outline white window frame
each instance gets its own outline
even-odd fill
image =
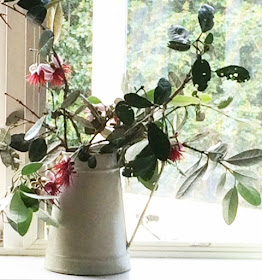
[[[126,37],[127,13],[127,0],[113,0],[109,1],[99,0],[95,0],[93,14],[93,62],[92,91],[94,95],[109,103],[115,97],[122,95],[121,84],[125,71]],[[38,28],[34,27],[23,18],[16,15],[11,11],[0,5],[0,11],[8,15],[8,22],[12,26],[12,30],[0,22],[0,56],[5,59],[1,62],[4,67],[0,69],[0,123],[4,124],[7,116],[12,112],[22,107],[13,101],[4,97],[2,93],[8,92],[24,102],[38,113],[43,107],[45,94],[42,94],[40,98],[36,90],[26,84],[25,78],[28,72],[28,66],[34,61],[33,56],[33,52],[29,52],[29,48],[37,47],[40,31]],[[195,244],[176,242],[166,242],[158,241],[156,242],[134,242],[130,249],[131,256],[142,257],[169,257],[212,258],[262,258],[262,244],[252,244],[248,245],[238,244],[233,245],[221,243],[212,244],[200,243]],[[21,237],[8,226],[5,226],[4,239],[4,247],[0,249],[0,255],[44,255],[47,242],[44,238],[43,225],[35,220],[30,230],[25,237]],[[0,198],[4,193],[3,191],[7,185],[10,179],[10,172],[0,162],[0,172],[1,182],[5,182],[5,186],[0,185]],[[28,112],[24,113],[29,119],[33,116],[28,116]]]

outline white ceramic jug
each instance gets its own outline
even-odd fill
[[[50,229],[48,245],[45,261],[45,267],[49,270],[61,273],[79,275],[105,275],[121,273],[130,270],[130,262],[126,247],[126,234],[121,184],[119,170],[117,166],[116,157],[114,154],[97,154],[97,167],[91,170],[86,162],[82,162],[76,159],[75,164],[76,175],[74,174],[71,186],[63,191],[59,199],[60,210],[54,207],[52,215],[60,222],[59,228],[51,227]]]

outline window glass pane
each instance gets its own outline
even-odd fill
[[[205,115],[204,121],[196,121],[196,110],[192,107],[188,108],[188,119],[183,129],[178,136],[181,143],[200,133],[207,136],[189,144],[200,150],[205,150],[221,141],[228,144],[228,156],[232,156],[250,148],[261,147],[261,131],[260,127],[261,115],[261,49],[262,37],[260,32],[262,11],[262,5],[260,1],[228,1],[224,0],[211,3],[215,9],[214,27],[211,31],[214,36],[213,48],[203,58],[208,60],[213,70],[229,65],[240,65],[249,70],[252,79],[246,83],[237,83],[218,78],[214,73],[205,93],[212,97],[212,101],[208,105],[215,105],[233,96],[232,104],[223,110],[223,114],[201,105],[201,110]],[[166,168],[158,189],[137,236],[136,241],[159,240],[167,240],[197,242],[210,242],[253,243],[262,242],[262,233],[259,224],[261,217],[261,210],[252,207],[239,196],[241,207],[238,211],[237,217],[233,225],[227,226],[223,220],[221,203],[226,193],[234,184],[233,176],[227,174],[226,185],[218,195],[216,188],[219,180],[225,169],[219,165],[215,171],[209,170],[200,183],[182,200],[175,199],[181,180],[181,175],[176,167],[170,165]],[[184,79],[195,59],[195,51],[193,47],[188,52],[177,52],[167,47],[169,26],[181,25],[189,31],[191,41],[195,40],[201,32],[197,16],[198,10],[204,2],[183,0],[175,1],[142,1],[130,0],[128,11],[127,64],[127,74],[126,91],[133,92],[142,85],[149,91],[155,88],[159,79],[163,77],[167,78],[171,76],[175,77],[173,82],[176,88]],[[126,186],[126,196],[128,231],[130,236],[150,192],[132,178]],[[178,162],[179,168],[184,172],[199,159],[199,154],[186,149],[182,160]],[[190,82],[182,94],[191,95],[195,88]],[[261,175],[261,168],[258,166],[245,168],[233,168],[243,169],[247,172],[256,171]],[[185,111],[180,109],[177,115],[181,122]],[[257,189],[261,192],[261,185],[257,184]],[[205,162],[203,158],[201,163]]]
[[[93,0],[80,0],[82,1],[74,0],[62,0],[62,4],[64,16],[61,34],[58,42],[55,46],[56,53],[61,56],[63,60],[69,67],[71,72],[68,78],[69,86],[69,91],[72,92],[79,89],[84,95],[89,96],[91,93],[92,58],[92,32]],[[59,108],[63,99],[64,91],[58,87],[56,88],[49,88],[48,93],[48,103],[54,111]],[[78,145],[78,139],[72,122],[68,122],[67,132],[69,141],[68,146],[74,146]],[[64,130],[64,125],[61,117],[56,120],[52,119],[49,120],[51,124],[57,127],[57,131],[62,135]],[[83,127],[78,129],[83,141],[86,140],[86,135]],[[75,111],[82,105],[78,99],[73,108]]]

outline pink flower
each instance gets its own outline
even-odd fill
[[[56,68],[53,75],[51,82],[50,80],[50,85],[53,87],[59,87],[63,85],[64,83],[63,69],[62,71],[60,68]]]
[[[75,172],[76,173],[73,166],[74,164],[75,163],[71,161],[71,157],[70,159],[69,157],[64,159],[55,165],[53,168],[55,171],[55,181],[57,185],[61,187],[62,186],[69,187],[72,180],[72,176]]]
[[[51,80],[52,77],[54,72],[54,69],[48,64],[46,64],[42,63],[38,65],[36,64],[32,64],[29,68],[30,73],[27,78],[27,81],[31,84],[39,85],[43,85]]]
[[[169,154],[169,159],[174,162],[175,161],[180,160],[184,157],[183,156],[182,152],[184,152],[184,148],[182,144],[181,143],[177,143],[171,146],[170,156]]]
[[[56,177],[54,173],[50,171],[47,171],[46,173],[47,181],[48,179],[50,180],[44,185],[44,189],[47,194],[52,195],[58,195],[60,192],[60,188],[59,190],[60,186],[59,186],[56,181]]]
[[[52,57],[52,66],[54,70],[54,72],[51,81],[50,80],[50,85],[54,87],[59,87],[63,85],[64,83],[64,74],[66,77],[71,73],[71,69],[70,66],[64,63],[62,59],[58,54],[57,57],[55,56]]]
[[[94,107],[98,112],[98,113],[104,117],[106,116],[106,113],[108,109],[108,106],[105,105],[101,103],[97,103],[99,104],[95,104]],[[86,108],[84,112],[85,112],[85,117],[88,121],[92,122],[94,119],[94,117],[89,108]]]

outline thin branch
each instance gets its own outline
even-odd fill
[[[161,169],[156,182],[154,187],[150,194],[149,198],[141,215],[138,222],[136,227],[129,242],[127,243],[127,247],[128,249],[131,245],[137,232],[139,227],[141,224],[147,210],[153,196],[158,187],[158,184],[162,173],[164,168],[165,162],[161,162]]]
[[[7,93],[4,94],[14,100],[25,108],[30,112],[32,112],[30,113],[36,117],[36,118],[40,119],[40,116],[38,115],[31,109],[20,100]]]
[[[11,29],[11,27],[5,19],[5,18],[3,17],[7,15],[3,13],[0,13],[0,17],[9,28]]]
[[[25,17],[26,17],[26,14],[25,14],[17,9],[15,6],[10,6],[5,3],[0,3],[3,5],[16,12]]]

